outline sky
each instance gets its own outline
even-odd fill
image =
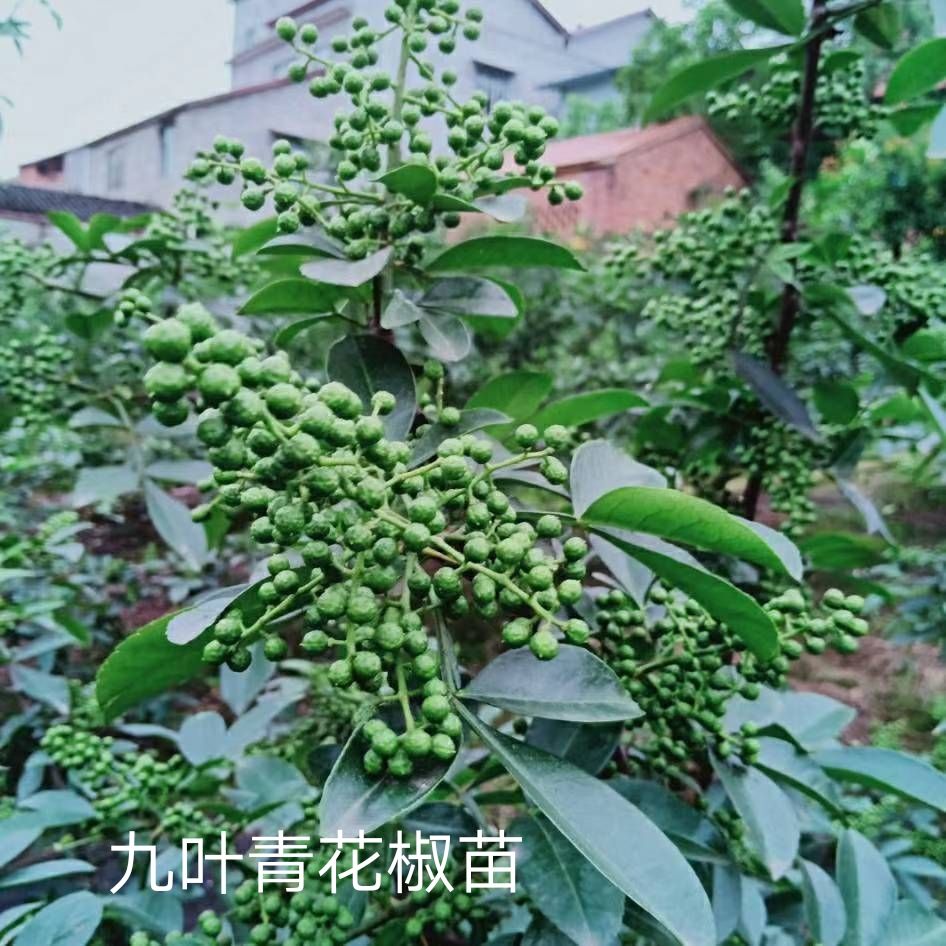
[[[30,20],[30,37],[20,57],[8,42],[0,46],[0,117],[4,125],[0,141],[0,180],[14,176],[19,165],[84,143],[186,101],[225,91],[229,86],[229,70],[226,65],[232,46],[232,3],[228,0],[52,0],[63,21],[60,29],[39,0],[0,0],[0,20],[16,7],[19,18]],[[545,0],[549,9],[568,27],[587,26],[649,6],[659,15],[676,19],[681,16],[682,0]]]

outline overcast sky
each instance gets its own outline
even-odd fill
[[[12,105],[0,104],[3,132],[0,142],[0,179],[11,177],[21,163],[71,148],[185,101],[227,90],[230,75],[226,63],[232,46],[232,4],[227,0],[52,0],[64,23],[59,30],[38,0],[19,0],[19,17],[31,19],[31,37],[21,58],[7,41],[0,44],[0,97],[10,98]],[[683,0],[546,0],[548,8],[567,26],[590,25],[649,6],[662,16],[679,17]],[[0,0],[0,19],[17,4],[17,0]]]

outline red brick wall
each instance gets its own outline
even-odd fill
[[[574,234],[576,227],[600,235],[626,232],[635,228],[654,229],[672,222],[678,215],[699,205],[702,197],[729,187],[742,187],[747,183],[738,169],[704,129],[696,128],[672,140],[621,155],[608,166],[583,169],[559,167],[561,178],[580,181],[585,190],[585,196],[580,202],[551,207],[543,194],[530,197],[537,229],[567,236]]]

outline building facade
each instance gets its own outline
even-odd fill
[[[274,140],[283,137],[314,148],[329,137],[337,101],[312,99],[306,88],[284,79],[293,57],[290,49],[274,37],[273,25],[278,17],[287,14],[320,27],[319,50],[329,58],[331,39],[351,31],[351,21],[360,15],[379,23],[387,0],[316,0],[294,5],[286,0],[235,0],[235,29],[230,92],[182,105],[74,149],[33,162],[21,168],[21,183],[166,207],[198,149],[206,149],[218,133],[246,142],[248,153],[266,157]],[[591,29],[568,32],[539,0],[479,0],[488,25],[478,43],[461,42],[450,66],[458,75],[458,95],[466,97],[481,88],[493,99],[519,99],[537,102],[555,112],[564,105],[566,90],[574,86],[596,101],[615,94],[613,75],[624,64],[653,21],[649,11],[629,15]],[[237,215],[233,189],[220,195]],[[397,55],[392,43],[382,45],[386,57]],[[378,67],[391,69],[394,63],[382,61]],[[430,57],[436,63],[439,53],[434,50]]]

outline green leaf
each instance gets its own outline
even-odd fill
[[[919,105],[902,107],[889,113],[888,119],[898,134],[907,137],[911,136],[927,125],[934,121],[943,109],[939,104],[921,104]]]
[[[275,344],[282,348],[288,348],[297,337],[315,326],[327,324],[337,316],[337,312],[326,312],[300,319],[280,329],[274,338]]]
[[[895,905],[897,893],[896,883],[885,858],[870,841],[853,829],[848,829],[842,834],[837,851],[836,876],[847,914],[847,929],[842,946],[890,946],[881,935]]]
[[[835,778],[842,781],[853,782],[896,794],[946,812],[946,776],[924,761],[908,754],[889,749],[853,746],[834,749],[827,749],[815,754],[815,761]]]
[[[713,767],[734,807],[745,824],[748,842],[774,879],[782,878],[791,867],[797,854],[800,840],[800,828],[797,814],[791,801],[773,781],[757,769],[750,767],[736,767],[714,758]]]
[[[103,502],[110,502],[127,493],[137,490],[140,484],[138,473],[131,467],[126,465],[81,468],[71,498],[73,506],[80,507]]]
[[[109,233],[121,232],[123,225],[121,218],[112,214],[100,213],[95,213],[90,218],[87,225],[88,248],[108,251],[104,238]]]
[[[0,890],[40,883],[63,877],[94,873],[96,869],[93,865],[83,860],[67,858],[61,858],[32,864],[14,871],[0,878]]]
[[[579,767],[593,775],[598,774],[604,765],[610,760],[618,746],[623,732],[623,722],[603,723],[583,723],[537,718],[531,722],[526,740],[529,744]]]
[[[804,859],[800,861],[801,870],[803,899],[807,924],[812,935],[823,946],[839,946],[844,936],[847,921],[844,902],[834,880],[818,865]]]
[[[852,422],[857,416],[860,410],[860,400],[856,388],[848,382],[833,380],[816,383],[814,389],[814,401],[821,417],[826,423],[846,425]]]
[[[509,829],[509,834],[523,838],[517,852],[517,877],[525,887],[535,907],[577,946],[611,946],[621,928],[625,898],[624,893],[607,880],[544,816],[518,818]]]
[[[333,286],[355,288],[369,282],[381,273],[391,260],[393,252],[392,247],[386,247],[361,260],[354,260],[325,258],[305,264],[302,268],[303,275],[318,282]]]
[[[795,578],[794,567],[778,549],[744,521],[707,501],[672,489],[632,486],[612,490],[594,501],[580,518],[587,525],[609,527],[642,532],[712,552],[732,556]]]
[[[900,59],[888,81],[884,101],[889,105],[905,102],[933,90],[946,79],[946,37],[938,37],[927,41],[913,48]]]
[[[824,532],[805,537],[799,545],[814,569],[833,571],[846,571],[874,566],[885,561],[888,544],[880,537],[858,533]]]
[[[193,765],[198,766],[215,759],[222,758],[226,750],[226,737],[227,729],[225,721],[217,712],[205,711],[187,717],[180,729],[178,737],[178,746],[185,759]]]
[[[303,278],[289,278],[278,280],[268,284],[253,294],[244,304],[239,311],[241,315],[307,315],[313,313],[321,313],[334,314],[334,305],[347,294],[333,286]]]
[[[362,757],[367,747],[359,726],[353,733],[335,764],[323,790],[319,812],[319,827],[323,836],[330,837],[341,831],[348,837],[363,829],[366,834],[405,814],[420,804],[443,779],[449,766],[436,760],[426,761],[409,779],[399,779],[387,774],[379,778],[365,773]]]
[[[202,651],[210,636],[209,630],[185,645],[176,645],[167,639],[167,629],[175,613],[164,616],[144,626],[119,644],[100,667],[96,679],[96,696],[106,720],[111,721],[135,705],[199,676],[207,668],[202,659]]]
[[[458,315],[488,318],[515,319],[519,314],[519,307],[516,301],[504,287],[491,280],[478,277],[449,277],[436,280],[429,287],[419,301],[420,306],[448,311]]]
[[[14,689],[37,701],[49,706],[61,715],[68,715],[71,703],[70,691],[67,679],[62,676],[58,676],[20,664],[14,664],[10,670],[11,681]]]
[[[540,372],[518,371],[497,376],[488,381],[470,397],[465,406],[466,409],[481,408],[490,408],[504,413],[514,421],[520,421],[534,414],[553,387],[553,377],[549,374]]]
[[[583,648],[563,644],[554,660],[540,661],[527,647],[503,653],[488,664],[460,694],[462,698],[490,704],[524,715],[578,722],[602,722],[635,719],[643,714],[614,672],[599,658]]]
[[[854,19],[854,29],[871,42],[884,49],[891,50],[895,47],[900,37],[901,29],[901,20],[899,12],[892,2],[884,2],[877,6],[861,11]]]
[[[612,787],[634,805],[677,845],[689,860],[720,862],[728,859],[725,850],[726,845],[718,829],[703,815],[662,785],[653,781],[619,776],[610,780]]]
[[[86,341],[94,341],[103,335],[114,323],[114,313],[107,309],[101,309],[94,312],[73,312],[65,316],[64,323],[67,329],[76,336]]]
[[[449,248],[426,265],[426,269],[429,273],[464,271],[488,268],[521,268],[544,267],[571,270],[583,270],[584,266],[571,251],[555,243],[533,237],[507,236],[484,236],[465,241]]]
[[[169,547],[184,559],[192,569],[198,570],[207,562],[208,548],[207,538],[203,526],[193,521],[189,508],[156,485],[150,480],[146,480],[144,486],[145,501],[148,514],[157,532]]]
[[[232,257],[237,258],[256,252],[278,235],[278,222],[276,217],[270,217],[237,232],[232,241]]]
[[[734,352],[732,358],[735,374],[746,382],[762,403],[767,408],[778,418],[798,431],[810,441],[817,443],[822,440],[820,433],[816,429],[806,406],[793,389],[766,364],[759,360],[742,352]]]
[[[47,214],[49,220],[81,251],[87,251],[89,247],[88,236],[81,222],[77,216],[71,213],[63,211],[53,211]]]
[[[477,408],[470,410],[466,409],[462,411],[459,423],[451,428],[440,424],[430,425],[422,437],[414,442],[410,463],[412,467],[420,465],[435,455],[438,447],[444,440],[509,422],[509,416],[490,408]]]
[[[934,329],[921,329],[915,332],[904,341],[900,349],[903,354],[910,358],[923,363],[932,362],[946,361],[946,330],[939,328]]]
[[[837,787],[819,766],[807,755],[798,752],[793,744],[787,740],[765,736],[759,739],[761,751],[754,765],[777,781],[783,783],[815,800],[836,817],[842,814],[841,804]]]
[[[376,180],[390,192],[408,197],[412,202],[419,204],[427,204],[432,200],[437,190],[438,182],[436,173],[425,165],[409,163],[393,169]]]
[[[396,397],[396,408],[384,418],[385,434],[388,439],[396,441],[405,440],[413,424],[417,403],[414,376],[409,364],[397,348],[374,336],[346,336],[331,347],[328,354],[326,372],[330,379],[344,383],[360,396],[366,409],[370,409],[371,397],[378,391],[387,391]]]
[[[936,915],[926,910],[917,902],[906,900],[896,905],[884,929],[880,942],[885,946],[943,946],[946,942],[946,923]]]
[[[199,637],[229,608],[235,605],[245,612],[245,619],[251,622],[255,619],[254,612],[261,610],[262,606],[256,593],[262,581],[252,585],[244,584],[217,589],[201,598],[192,606],[171,616],[166,628],[167,639],[173,644],[178,645],[188,644]]]
[[[0,869],[12,861],[31,846],[42,834],[46,826],[45,821],[35,814],[24,814],[16,813],[0,821]]]
[[[835,480],[840,492],[862,517],[868,533],[881,535],[891,546],[896,543],[886,523],[883,516],[872,499],[867,495],[854,483],[836,474]]]
[[[468,355],[472,348],[472,336],[469,327],[457,316],[444,312],[438,313],[423,313],[419,324],[420,332],[427,344],[431,355],[438,360],[450,363],[460,361]]]
[[[49,826],[64,826],[81,823],[98,817],[94,808],[85,798],[73,791],[67,790],[48,790],[37,792],[19,801],[19,807],[37,812],[43,823]]]
[[[88,891],[79,891],[63,897],[46,906],[22,927],[13,942],[13,946],[86,946],[94,936],[102,919],[103,909],[101,899]]]
[[[682,946],[716,946],[712,909],[699,879],[676,847],[648,818],[605,783],[563,761],[502,734],[483,723],[459,701],[454,702],[458,712],[516,780],[542,813],[602,874],[675,936]]]
[[[805,11],[801,0],[727,0],[728,4],[740,15],[765,28],[790,35],[799,36],[804,32],[806,21]]]
[[[204,461],[194,460],[163,460],[153,462],[147,466],[145,471],[148,476],[157,479],[180,484],[195,484],[210,476],[213,471],[212,465]]]
[[[637,394],[621,389],[612,388],[572,395],[553,402],[542,409],[529,421],[542,432],[554,423],[570,427],[577,427],[636,408],[648,406],[648,402]]]
[[[648,536],[625,532],[616,533],[609,530],[598,533],[615,546],[659,576],[695,599],[714,617],[742,639],[753,653],[762,660],[770,660],[779,653],[778,631],[771,618],[752,597],[725,580],[695,564],[690,563],[687,556],[669,544],[653,540]]]
[[[655,92],[644,115],[644,122],[649,123],[669,112],[693,96],[707,92],[784,52],[790,47],[780,44],[779,46],[730,52],[706,58],[676,73]]]
[[[627,453],[605,440],[594,440],[582,444],[573,455],[570,471],[570,484],[573,508],[580,517],[596,499],[619,487],[632,486],[665,487],[668,483],[662,473],[631,458]]]

